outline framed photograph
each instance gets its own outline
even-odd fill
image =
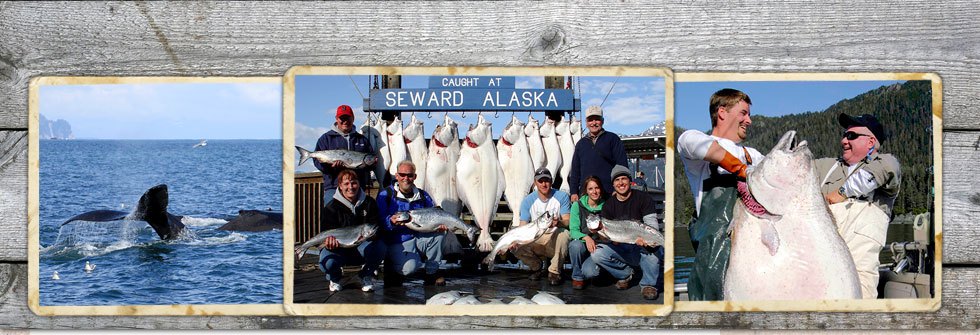
[[[676,161],[673,177],[676,307],[677,311],[936,311],[941,305],[942,161],[942,85],[938,75],[917,73],[746,74],[738,73],[678,73],[675,95],[676,111],[670,148]]]
[[[30,81],[28,202],[29,306],[38,315],[280,315],[282,311],[282,191],[281,80],[276,78],[84,77],[40,77]]]
[[[305,67],[293,67],[284,78],[284,139],[292,149],[285,152],[285,208],[284,245],[286,267],[285,310],[294,315],[390,315],[652,316],[669,314],[673,302],[672,273],[672,237],[666,193],[670,160],[666,153],[665,125],[673,107],[672,74],[668,69],[625,67],[565,68]]]

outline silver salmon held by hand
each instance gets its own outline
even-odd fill
[[[731,243],[730,258],[723,286],[724,300],[810,300],[857,299],[862,296],[856,268],[851,255],[839,233],[819,188],[811,154],[805,141],[794,146],[795,131],[788,131],[765,158],[749,171],[746,183],[740,185],[740,200],[735,204],[731,226]]]
[[[406,222],[405,227],[418,232],[432,232],[436,231],[439,225],[445,225],[451,230],[457,230],[463,232],[470,239],[471,243],[475,242],[476,234],[482,231],[480,227],[466,223],[457,216],[450,213],[440,208],[422,208],[394,214],[402,221],[410,219],[410,221]]]
[[[358,246],[359,244],[375,235],[378,230],[378,225],[374,224],[362,224],[359,225],[333,229],[321,232],[295,249],[297,262],[305,253],[308,249],[321,246],[328,236],[333,236],[339,243],[341,248],[350,248]]]
[[[602,218],[598,215],[590,214],[586,219],[589,228],[596,229],[598,234],[614,242],[634,244],[638,238],[642,238],[644,242],[651,246],[663,246],[665,238],[657,229],[645,224],[640,221],[630,220],[611,220]]]
[[[300,160],[298,165],[302,165],[307,159],[312,158],[317,159],[320,163],[331,164],[336,161],[342,162],[345,167],[353,169],[360,168],[375,164],[378,160],[377,156],[373,154],[347,150],[340,149],[334,150],[324,150],[312,152],[296,145],[296,149],[300,152]]]
[[[498,239],[494,247],[488,256],[482,262],[488,265],[489,270],[493,269],[494,261],[500,251],[506,250],[515,245],[524,245],[532,242],[544,234],[545,231],[551,226],[552,220],[552,216],[550,212],[545,212],[533,221],[521,226],[509,230]]]

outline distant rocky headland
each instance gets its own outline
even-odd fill
[[[39,139],[75,139],[71,129],[71,125],[65,120],[61,119],[55,120],[49,120],[42,114],[39,119]]]

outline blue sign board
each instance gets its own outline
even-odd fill
[[[471,110],[508,111],[570,111],[576,109],[575,99],[572,90],[560,89],[371,89],[368,110],[377,111],[449,111],[456,110],[467,111]]]
[[[429,76],[429,89],[515,89],[515,77],[485,76]]]

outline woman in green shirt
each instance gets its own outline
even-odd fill
[[[569,255],[572,265],[572,285],[574,289],[583,289],[585,285],[585,280],[597,276],[599,272],[599,268],[589,256],[596,250],[596,242],[590,234],[592,234],[586,224],[586,219],[589,214],[598,215],[601,211],[606,195],[601,185],[600,179],[595,176],[589,176],[585,180],[580,194],[587,194],[571,205],[569,232],[570,232]]]

